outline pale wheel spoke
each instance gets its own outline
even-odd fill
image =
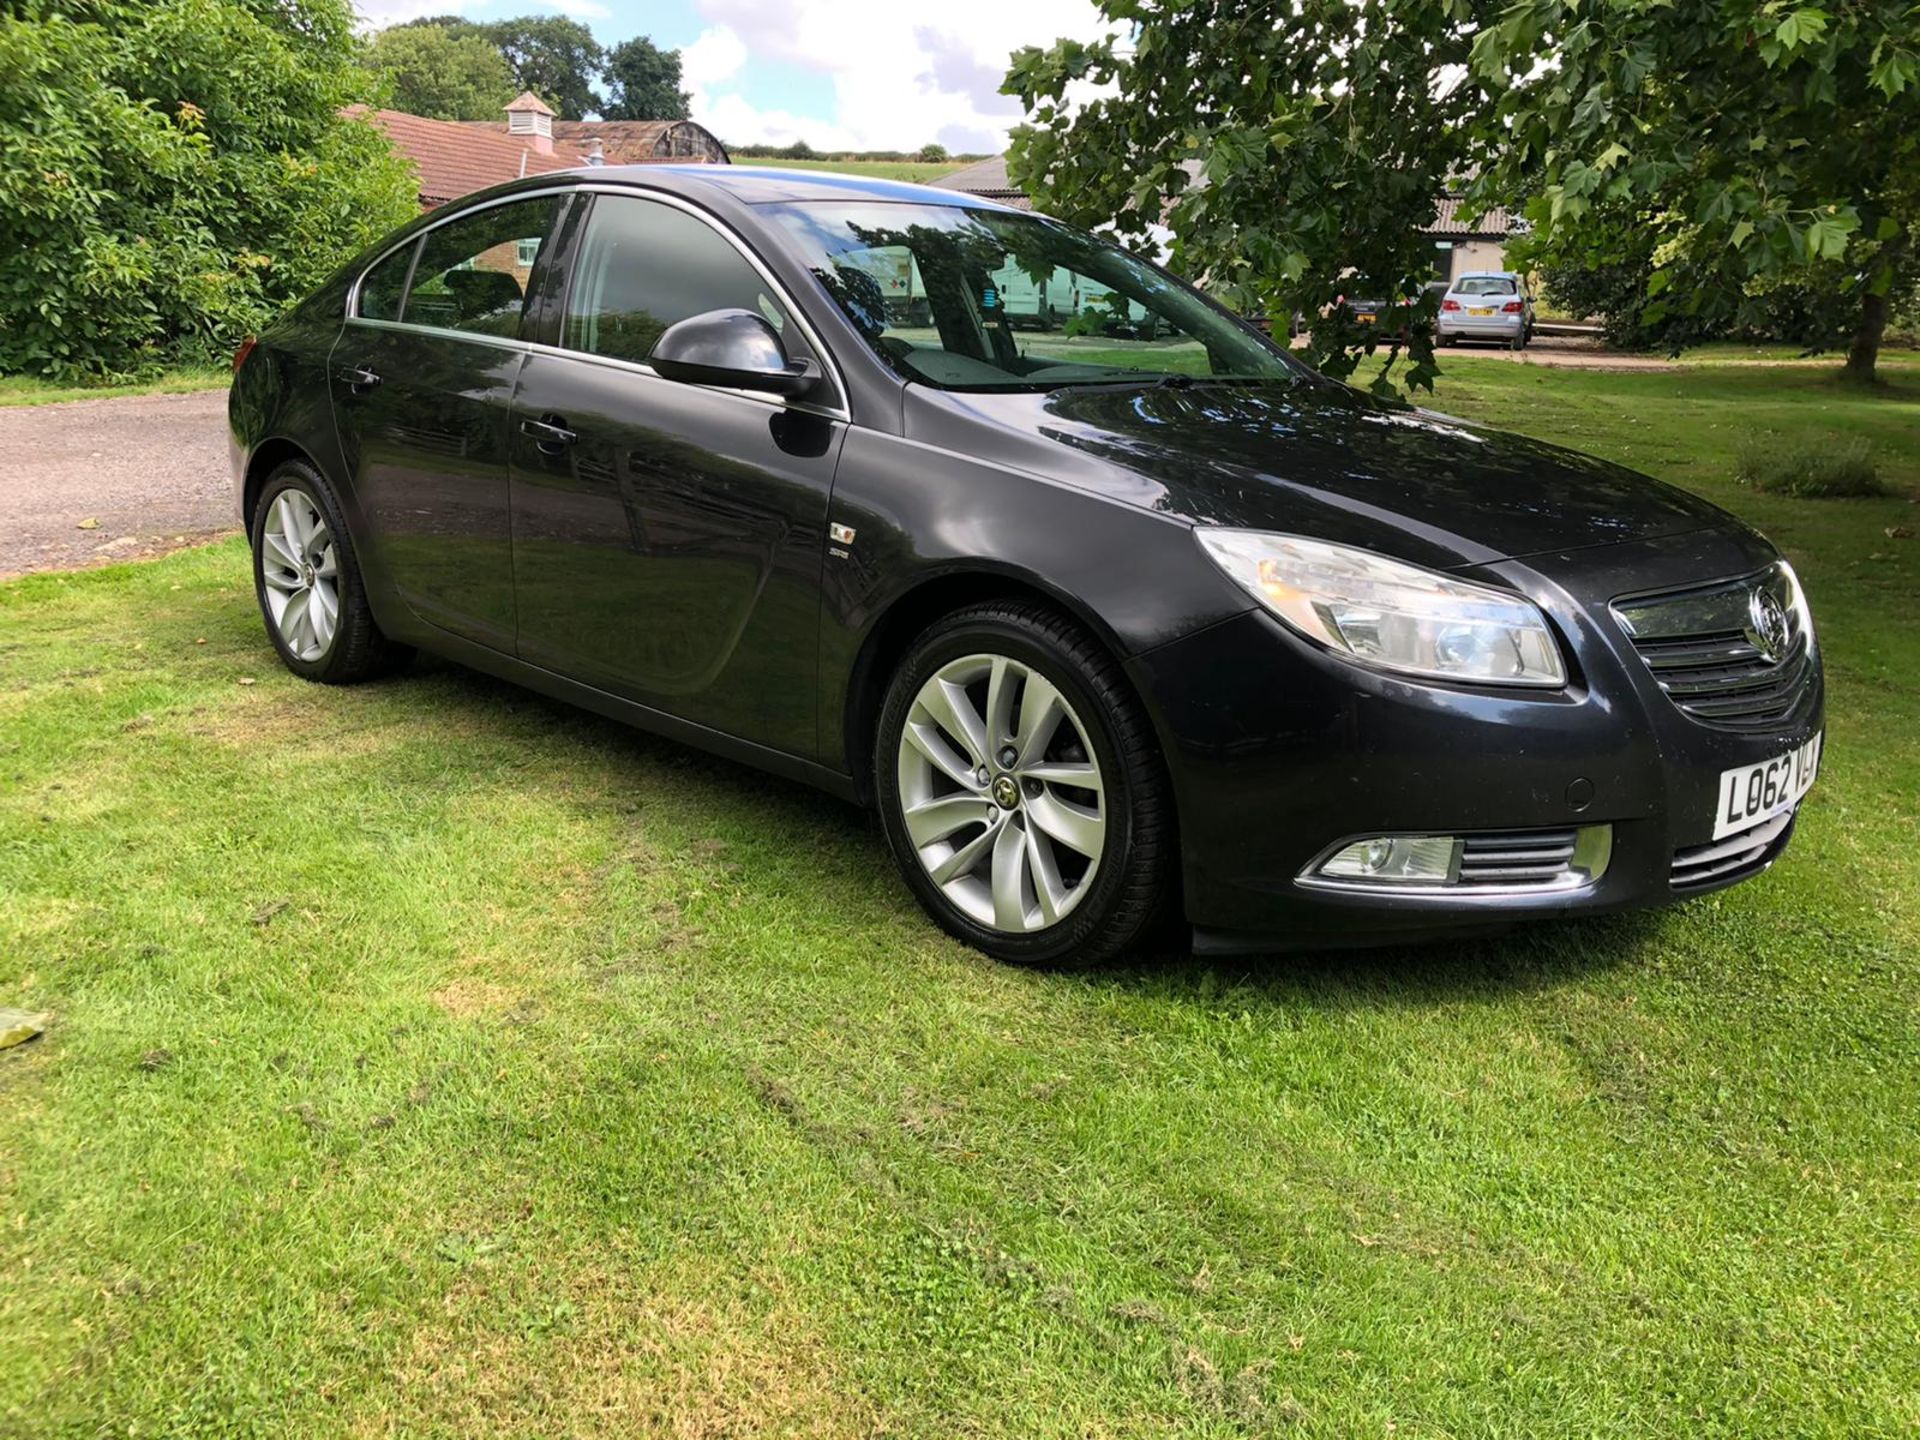
[[[997,807],[976,794],[957,794],[935,798],[903,812],[908,832],[916,847],[924,847],[946,838],[967,825],[993,821]]]
[[[302,655],[306,647],[304,637],[308,629],[307,611],[311,601],[311,591],[301,590],[291,597],[281,618],[281,630],[289,648]]]
[[[329,543],[326,553],[316,566],[316,573],[319,577],[331,579],[338,577],[338,549]]]
[[[950,779],[961,785],[971,788],[978,785],[973,770],[963,758],[955,753],[936,727],[930,724],[917,724],[909,720],[904,731],[903,739]]]
[[[1066,888],[1060,878],[1050,844],[1035,827],[1029,826],[1025,833],[1027,860],[1043,925],[1051,925],[1059,918],[1067,895]]]
[[[1023,835],[1015,825],[1009,823],[1002,826],[994,842],[991,871],[991,889],[995,925],[1002,930],[1017,932],[1027,929],[1027,906],[1024,893],[1027,864],[1027,853]]]
[[[298,572],[300,563],[282,534],[270,529],[263,532],[264,569],[273,566],[292,572]]]
[[[1029,673],[1023,693],[1019,727],[1014,743],[1018,756],[1015,768],[1023,768],[1041,759],[1064,713],[1063,701],[1056,687],[1036,673]]]
[[[1104,835],[1104,821],[1098,813],[1066,801],[1048,791],[1028,802],[1027,812],[1032,822],[1049,836],[1079,853],[1092,858],[1100,853]]]
[[[994,656],[988,686],[986,722],[989,745],[996,756],[1000,749],[1014,740],[1012,713],[1016,697],[1016,686],[1009,662],[1004,656]]]
[[[991,827],[953,853],[948,858],[929,870],[930,877],[938,884],[945,885],[972,873],[989,850],[995,848],[1000,833],[1008,827],[1002,822],[996,826]]]
[[[293,492],[285,492],[279,498],[276,506],[282,532],[297,562],[305,556],[307,529],[303,506],[297,501]]]
[[[1078,762],[1042,762],[1026,767],[1019,772],[1021,778],[1037,780],[1074,787],[1092,792],[1097,795],[1103,795],[1101,778],[1097,767],[1090,763]]]
[[[263,567],[262,574],[263,583],[277,591],[289,594],[296,593],[301,587],[301,582],[297,576],[285,574],[277,569]]]
[[[987,764],[988,748],[985,724],[961,685],[937,677],[933,684],[922,691],[920,705],[951,739],[959,743],[976,767]]]
[[[316,586],[312,592],[315,597],[308,610],[308,621],[316,645],[323,650],[329,645],[336,625],[336,606],[332,597],[323,586]]]

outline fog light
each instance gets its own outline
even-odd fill
[[[1458,840],[1451,836],[1397,836],[1368,838],[1345,846],[1320,865],[1316,873],[1332,879],[1395,884],[1447,884],[1454,871]]]

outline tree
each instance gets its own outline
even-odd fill
[[[351,0],[18,0],[0,11],[0,198],[0,370],[64,377],[129,373],[172,359],[210,359],[310,290],[354,253],[417,212],[415,179],[373,124],[341,115],[342,107],[365,98],[369,77],[357,63]]]
[[[601,111],[603,102],[593,86],[605,69],[607,54],[584,24],[561,16],[525,16],[482,23],[450,15],[405,22],[404,28],[433,27],[458,35],[477,35],[495,46],[509,65],[516,91],[528,90],[546,99],[563,119],[579,119]]]
[[[945,146],[937,143],[930,143],[922,147],[915,155],[915,159],[923,163],[940,163],[949,160],[949,153]]]
[[[437,26],[397,26],[374,34],[363,55],[363,65],[386,78],[394,108],[413,114],[445,120],[496,120],[518,92],[512,72],[498,48],[484,37]]]
[[[690,117],[691,94],[681,89],[682,67],[680,51],[661,51],[648,37],[638,36],[619,44],[609,52],[605,71],[610,91],[602,110],[605,118],[615,120],[682,120]]]
[[[1175,234],[1174,262],[1240,304],[1313,316],[1312,357],[1339,376],[1383,338],[1357,331],[1336,297],[1416,295],[1432,255],[1421,236],[1443,187],[1463,183],[1472,209],[1525,197],[1534,235],[1517,253],[1538,264],[1592,252],[1588,223],[1598,205],[1654,239],[1646,319],[1657,325],[1673,310],[1707,321],[1756,315],[1782,284],[1809,284],[1858,315],[1848,371],[1871,376],[1890,294],[1911,283],[1920,247],[1920,47],[1909,0],[1666,0],[1437,0],[1430,4],[1343,0],[1100,0],[1105,16],[1131,30],[1130,44],[1068,42],[1017,52],[1005,85],[1031,112],[1010,146],[1010,170],[1046,207],[1083,221],[1115,221],[1132,236],[1163,217]],[[1417,308],[1407,384],[1431,384],[1430,300]],[[1066,96],[1082,80],[1111,88],[1075,109]]]

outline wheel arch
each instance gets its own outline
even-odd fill
[[[271,436],[256,445],[247,460],[242,491],[242,517],[250,538],[260,495],[268,478],[280,465],[291,460],[299,461],[318,470],[318,463],[306,448],[286,436]]]
[[[1126,653],[1112,629],[1082,603],[1028,574],[982,565],[948,570],[926,577],[893,599],[877,617],[863,640],[849,678],[842,719],[844,751],[857,797],[862,804],[873,804],[872,761],[886,688],[899,662],[920,634],[944,617],[969,606],[996,601],[1030,602],[1052,610],[1081,627],[1113,660],[1128,691],[1159,735],[1158,718],[1125,668]]]

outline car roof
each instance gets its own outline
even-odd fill
[[[1519,272],[1501,271],[1464,271],[1453,278],[1457,281],[1472,278],[1498,278],[1518,280],[1520,276]]]
[[[605,183],[645,185],[692,198],[704,193],[725,193],[740,203],[755,205],[830,200],[931,204],[999,210],[1011,208],[982,196],[930,186],[833,172],[736,165],[698,164],[678,165],[644,164],[583,167],[562,173],[567,179]],[[550,183],[563,176],[551,174],[539,178]]]

